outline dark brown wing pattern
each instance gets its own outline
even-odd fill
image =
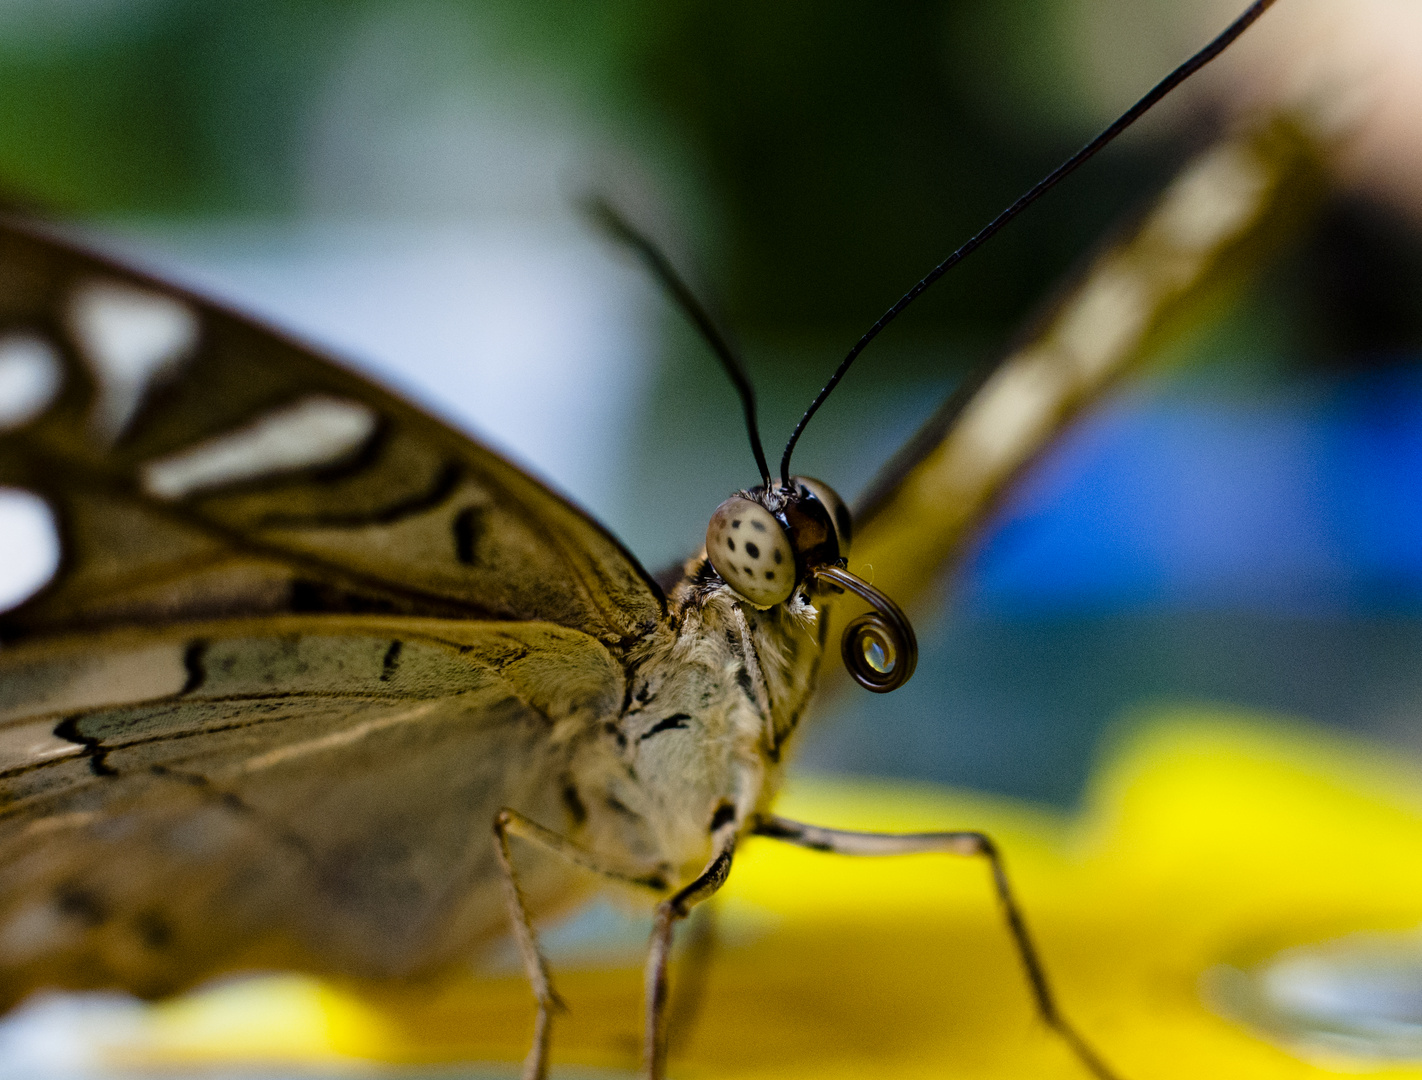
[[[503,459],[396,398],[247,319],[89,255],[15,223],[0,224],[0,355],[58,366],[58,397],[34,419],[0,432],[0,483],[40,493],[55,513],[63,543],[62,569],[43,592],[0,618],[3,638],[128,623],[272,613],[357,612],[554,622],[613,644],[641,634],[664,614],[661,592],[632,556],[592,520]]]
[[[381,977],[425,975],[465,962],[506,924],[490,826],[500,807],[512,806],[562,832],[580,823],[564,795],[565,771],[581,740],[623,697],[622,667],[589,636],[545,623],[476,623],[364,616],[288,616],[103,633],[16,646],[0,652],[0,1009],[39,987],[123,987],[145,995],[167,994],[222,971],[270,967]],[[524,882],[532,901],[544,906],[572,897],[581,878],[564,863],[536,859]]]
[[[220,972],[264,966],[380,976],[423,975],[470,959],[475,946],[505,926],[490,828],[505,805],[564,832],[581,824],[564,778],[578,747],[623,705],[625,679],[619,651],[665,619],[665,599],[634,559],[596,523],[506,461],[385,392],[252,322],[18,224],[0,222],[0,377],[28,387],[26,400],[0,401],[0,486],[38,494],[52,510],[62,547],[60,569],[40,592],[0,617],[0,1009],[40,987],[117,986],[153,996]],[[547,860],[524,883],[540,910],[572,895],[577,879]]]

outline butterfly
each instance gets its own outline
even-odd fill
[[[742,392],[761,480],[714,510],[704,543],[676,579],[658,583],[600,524],[498,455],[300,344],[182,289],[101,258],[21,220],[0,222],[0,370],[24,374],[34,399],[0,414],[0,484],[44,501],[61,541],[60,566],[42,589],[0,619],[0,1008],[41,987],[120,987],[147,997],[171,994],[224,971],[279,967],[339,976],[410,978],[446,971],[511,931],[539,1006],[526,1077],[543,1077],[558,999],[534,932],[535,921],[577,903],[606,880],[657,900],[647,971],[646,1070],[663,1075],[667,963],[675,925],[727,880],[738,841],[751,834],[858,856],[933,851],[985,858],[1040,1012],[1096,1077],[1115,1075],[1059,1010],[994,844],[976,831],[890,836],[818,828],[773,814],[784,752],[807,708],[847,592],[873,609],[835,628],[846,669],[867,689],[887,693],[913,675],[914,631],[892,598],[847,569],[857,527],[871,539],[895,505],[882,491],[857,522],[834,491],[789,469],[798,436],[862,349],[915,296],[1241,33],[1270,3],[1261,0],[1140,104],[925,279],[856,345],[797,428],[773,477],[755,431],[753,397],[732,353],[656,248],[614,215],[608,222],[642,253],[704,331]],[[1021,368],[1003,368],[944,417],[959,434],[1007,438],[1021,458],[1042,436],[1000,381]],[[911,492],[933,447],[919,446],[890,471],[889,494]],[[1013,470],[980,453],[980,492],[999,491]],[[1016,420],[981,410],[1004,400],[1018,405]]]

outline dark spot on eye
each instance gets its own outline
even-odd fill
[[[759,521],[752,521],[751,524],[752,528],[759,532],[765,533],[766,527],[764,523]]]
[[[782,563],[783,559],[783,552],[778,548],[776,548],[773,553],[774,561],[778,564]]]
[[[135,920],[135,926],[140,940],[145,947],[151,950],[160,951],[171,945],[174,934],[173,927],[161,913],[151,911],[138,914]]]
[[[727,543],[728,549],[733,552],[737,549],[733,539],[728,538]]]
[[[742,522],[738,519],[732,521],[732,528],[739,528]]]
[[[747,542],[745,546],[746,553],[753,559],[758,559],[760,556],[760,551],[757,545],[752,542]]]
[[[55,894],[55,905],[63,916],[73,918],[89,926],[95,926],[103,922],[107,915],[105,905],[89,890],[73,884],[60,885]]]
[[[725,825],[735,820],[736,814],[734,806],[727,802],[722,802],[716,809],[711,820],[709,831],[713,833]]]
[[[765,573],[766,580],[773,580],[775,577],[775,572],[772,570],[767,570]]]

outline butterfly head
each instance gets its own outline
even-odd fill
[[[768,608],[786,601],[816,568],[843,563],[848,551],[852,519],[846,506],[829,486],[811,478],[793,477],[791,487],[764,486],[739,493],[725,500],[711,516],[706,537],[706,552],[714,569],[739,596],[757,608]]]
[[[838,495],[822,481],[793,476],[788,486],[768,484],[732,495],[715,510],[708,526],[705,549],[712,567],[739,598],[761,610],[787,602],[802,586],[834,593],[853,592],[868,602],[873,610],[853,620],[846,629],[840,647],[849,673],[865,688],[884,693],[906,683],[916,663],[916,640],[910,622],[889,598],[845,569],[853,525],[850,512]]]

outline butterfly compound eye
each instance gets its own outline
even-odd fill
[[[822,505],[834,524],[837,540],[838,554],[843,557],[848,557],[852,530],[852,519],[848,507],[832,488],[823,482],[809,477],[797,476],[792,478],[792,483],[805,490]]]
[[[756,607],[767,608],[787,600],[796,586],[796,571],[790,543],[781,524],[769,510],[752,500],[736,495],[722,503],[712,515],[706,535],[706,550],[713,567],[736,592]]]

